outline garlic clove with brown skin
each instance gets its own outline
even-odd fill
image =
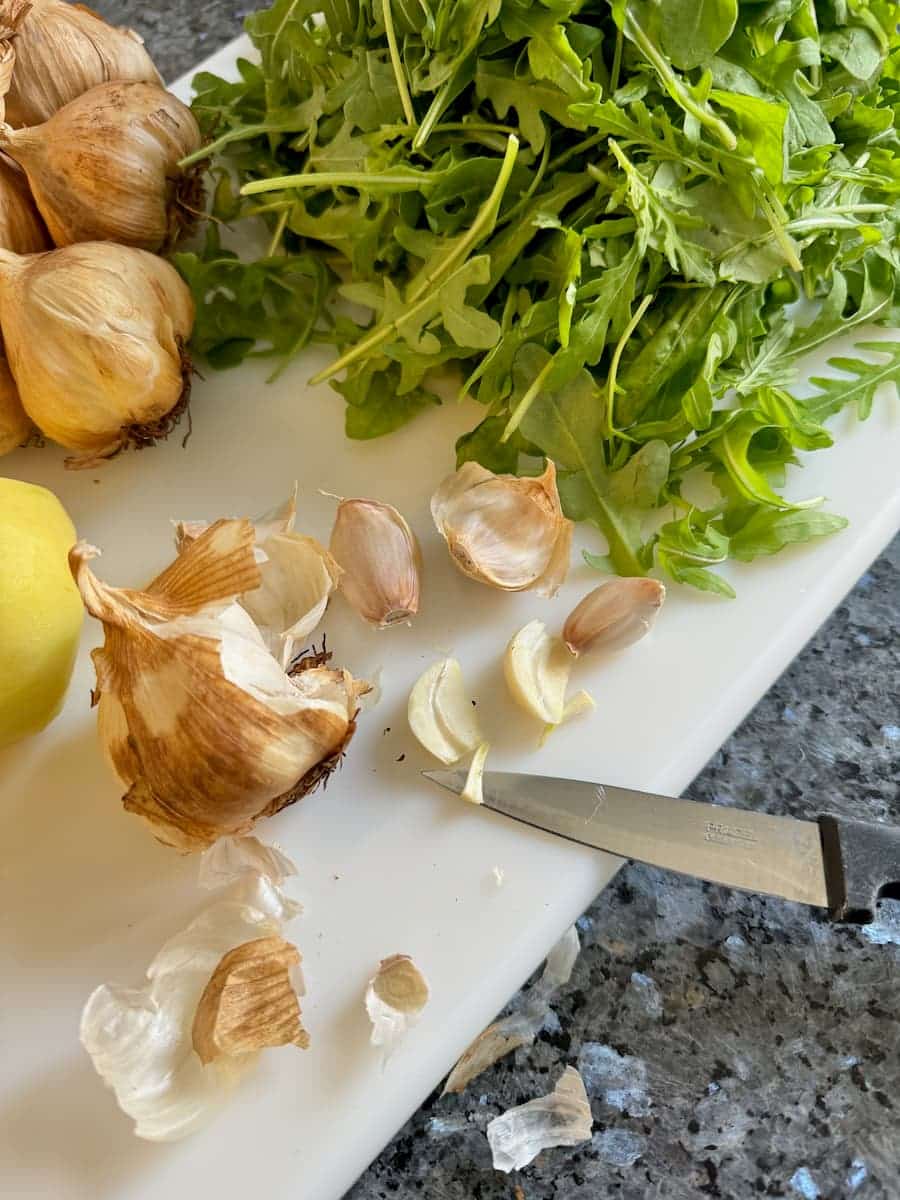
[[[183,171],[178,162],[199,148],[202,136],[193,113],[179,100],[156,83],[114,82],[97,85],[59,109],[46,123],[19,129],[0,126],[0,146],[26,173],[37,206],[57,247],[85,241],[109,241],[150,251],[172,246],[194,223],[196,213],[202,206],[203,192],[197,166]]]
[[[29,12],[31,7],[30,0],[6,0],[0,8],[0,121],[5,120],[6,97],[10,89],[16,62],[15,42],[22,22]]]
[[[28,0],[18,28],[14,46],[16,62],[6,103],[6,120],[15,127],[34,125],[46,121],[59,109],[93,87],[110,81],[127,80],[161,84],[161,79],[140,37],[132,30],[112,26],[85,5],[69,3],[64,0]],[[17,7],[16,0],[5,0],[4,8]]]
[[[468,462],[439,486],[431,501],[432,515],[457,567],[471,578],[501,590],[514,591],[533,589],[544,595],[554,596],[568,572],[573,523],[563,516],[557,488],[555,466],[550,460],[541,477],[498,476],[476,463]]]
[[[39,255],[21,256],[0,249],[0,319],[8,361],[25,410],[44,435],[81,454],[67,465],[90,466],[130,445],[146,446],[169,433],[189,401],[191,364],[185,348],[193,327],[194,307],[190,290],[171,265],[155,255],[110,243],[89,242]]]
[[[330,542],[330,551],[342,571],[340,587],[347,600],[360,616],[379,629],[410,620],[419,610],[422,563],[419,544],[408,524],[395,507],[379,501],[366,499],[344,499],[339,502]]]
[[[575,656],[590,650],[616,651],[629,646],[647,634],[653,625],[665,599],[666,591],[664,585],[655,579],[637,577],[613,578],[595,588],[582,599],[566,620],[562,637],[571,652]]]
[[[183,851],[202,850],[221,836],[247,833],[258,819],[275,813],[313,789],[336,765],[353,734],[359,697],[368,687],[344,671],[312,665],[289,677],[270,653],[250,615],[234,599],[259,584],[260,572],[254,557],[254,529],[249,521],[221,521],[212,525],[143,591],[111,588],[95,577],[88,564],[97,551],[81,542],[70,552],[70,565],[88,611],[104,623],[105,645],[92,653],[96,671],[99,733],[111,765],[127,790],[122,804],[145,819],[158,839]]]
[[[23,409],[16,386],[5,358],[0,352],[0,456],[8,453],[25,443],[34,433],[34,426]]]
[[[22,255],[42,252],[54,248],[48,231],[36,207],[24,172],[12,162],[0,155],[0,248]]]

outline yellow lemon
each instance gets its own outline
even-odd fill
[[[12,479],[0,478],[0,747],[44,728],[58,713],[69,682],[76,655],[84,608],[68,567],[67,554],[77,537],[72,523],[55,494],[41,487]]]

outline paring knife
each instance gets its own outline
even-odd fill
[[[829,910],[833,919],[861,924],[873,921],[876,902],[881,897],[900,898],[900,827],[852,821],[826,814],[815,820],[801,820],[742,809],[733,809],[606,785],[542,776],[490,771],[483,776],[484,806],[508,817],[581,844],[730,887],[769,894]],[[427,778],[458,795],[464,787],[467,772],[455,770],[424,771]]]

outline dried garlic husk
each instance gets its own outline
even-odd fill
[[[395,954],[382,961],[375,976],[368,983],[365,998],[365,1005],[372,1024],[371,1045],[383,1047],[385,1058],[389,1057],[409,1028],[418,1021],[429,999],[428,983],[409,955]]]
[[[483,794],[483,780],[486,758],[490,748],[490,744],[485,742],[477,747],[470,764],[466,780],[460,795],[462,799],[477,805],[482,805],[484,801]]]
[[[111,26],[86,6],[58,0],[28,0],[25,19],[20,23],[14,46],[16,61],[6,105],[6,120],[13,126],[33,125],[46,121],[59,109],[94,86],[113,80],[131,80],[160,83],[160,77],[144,47],[142,39],[132,30]],[[9,25],[9,10],[23,7],[17,0],[1,0],[0,5],[0,24]]]
[[[90,466],[130,445],[145,446],[167,435],[185,407],[189,396],[190,362],[185,347],[193,327],[194,309],[190,290],[171,265],[155,255],[131,248],[93,241],[39,255],[21,256],[0,249],[0,318],[8,361],[25,411],[45,435],[83,455],[71,465]]]
[[[552,1093],[508,1110],[490,1122],[486,1131],[492,1153],[494,1169],[506,1172],[523,1168],[545,1149],[560,1146],[574,1146],[591,1138],[592,1115],[582,1077],[575,1068],[567,1067]]]
[[[186,1136],[208,1122],[219,1111],[242,1076],[253,1067],[259,1055],[253,1050],[219,1054],[205,1067],[191,1045],[196,1011],[218,965],[233,949],[262,939],[280,942],[283,923],[297,908],[281,891],[276,880],[258,872],[240,875],[223,894],[162,948],[147,971],[147,983],[135,989],[104,983],[93,992],[82,1013],[80,1038],[101,1078],[114,1090],[120,1107],[135,1121],[136,1136],[156,1141],[171,1141]]]
[[[299,1002],[290,977],[290,968],[300,965],[301,957],[296,947],[279,936],[271,935],[241,944],[227,952],[216,967],[198,1003],[192,1027],[192,1045],[202,1063],[206,1065],[224,1056],[236,1056],[264,1048],[291,1044],[307,1049],[311,1040],[302,1025]]]
[[[0,247],[18,254],[37,253],[52,249],[53,243],[36,207],[24,173],[12,163],[0,156]]]
[[[339,502],[330,543],[330,551],[343,570],[340,587],[351,606],[368,622],[380,629],[409,620],[418,612],[422,564],[419,544],[408,524],[396,508],[383,502],[365,499],[344,499]]]
[[[5,358],[0,352],[0,456],[8,453],[23,444],[34,433],[34,426],[23,409],[15,383],[10,372]]]
[[[467,697],[460,665],[453,657],[435,662],[422,674],[413,687],[408,700],[408,719],[411,730],[425,749],[447,765],[455,763],[465,754],[476,749],[484,741],[471,700]]]
[[[63,107],[45,123],[16,130],[0,126],[0,147],[24,169],[36,204],[57,247],[88,241],[110,241],[154,252],[173,245],[192,226],[204,199],[198,164],[183,171],[178,163],[199,148],[202,139],[195,116],[183,103],[156,83],[115,82],[98,85]]]
[[[315,538],[293,532],[296,513],[296,491],[284,504],[254,522],[256,556],[261,580],[258,587],[240,596],[239,603],[252,617],[271,652],[285,669],[321,621],[341,574],[341,567]],[[176,525],[176,545],[180,552],[209,526],[200,521],[178,521]]]
[[[517,632],[509,642],[504,659],[504,672],[512,696],[521,707],[546,725],[556,726],[564,720],[565,697],[574,658],[561,639],[549,635],[543,622],[535,619]]]
[[[198,881],[200,887],[211,890],[227,885],[245,876],[260,876],[271,881],[273,886],[280,888],[285,880],[297,874],[296,864],[276,845],[264,843],[254,836],[222,837],[200,855]],[[303,909],[297,902],[285,900],[285,904],[290,905],[290,916],[298,915]]]
[[[594,589],[583,598],[566,620],[562,636],[571,653],[575,655],[594,649],[613,651],[627,647],[646,635],[652,627],[665,598],[666,592],[664,585],[655,579],[633,577],[612,579]]]
[[[474,462],[468,462],[439,486],[432,499],[431,508],[435,524],[445,539],[456,566],[469,577],[501,590],[516,591],[534,588],[543,595],[554,596],[568,572],[573,524],[562,515],[554,464],[549,461],[545,472],[537,478],[496,475]]]
[[[358,697],[367,687],[346,672],[312,665],[289,677],[268,650],[252,618],[234,599],[259,585],[260,573],[254,558],[254,531],[251,522],[222,520],[210,527],[143,591],[108,587],[94,576],[87,563],[99,552],[82,542],[70,552],[70,565],[88,611],[104,623],[105,646],[94,651],[101,739],[115,771],[128,790],[122,801],[126,809],[144,817],[159,840],[185,851],[201,850],[221,836],[246,833],[260,817],[272,815],[309,792],[337,763],[354,731]]]

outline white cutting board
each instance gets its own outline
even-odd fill
[[[400,507],[421,537],[425,560],[424,609],[412,627],[372,634],[337,599],[322,625],[339,661],[364,678],[381,670],[382,698],[364,717],[343,769],[327,787],[256,829],[285,848],[300,866],[296,889],[307,910],[288,930],[303,952],[308,992],[302,1008],[313,1048],[271,1050],[216,1123],[182,1144],[156,1145],[138,1141],[77,1042],[83,1000],[101,980],[136,984],[156,950],[210,898],[195,887],[196,863],[158,845],[138,820],[121,810],[119,789],[100,756],[88,699],[93,677],[88,651],[99,642],[99,626],[89,619],[65,710],[46,732],[0,755],[0,803],[4,823],[0,872],[0,1195],[75,1200],[180,1200],[203,1193],[221,1200],[337,1200],[616,871],[619,860],[547,836],[445,797],[417,775],[429,763],[406,729],[405,706],[410,685],[427,664],[450,651],[459,657],[494,746],[489,766],[594,779],[676,794],[686,786],[900,526],[900,407],[891,396],[862,427],[846,416],[836,420],[837,447],[809,456],[788,489],[794,497],[824,494],[853,524],[836,537],[728,572],[740,595],[731,603],[673,587],[653,636],[610,662],[585,663],[576,680],[596,693],[598,711],[560,730],[538,752],[534,724],[510,706],[499,662],[508,636],[534,616],[556,625],[598,577],[579,564],[556,600],[502,595],[468,581],[452,568],[427,514],[430,492],[453,465],[453,440],[480,417],[476,404],[448,405],[381,441],[353,444],[343,436],[343,401],[326,386],[310,390],[305,382],[325,358],[310,352],[273,386],[265,385],[266,366],[251,365],[195,383],[192,436],[185,449],[178,434],[153,450],[127,454],[95,472],[66,472],[58,449],[19,451],[0,462],[0,472],[52,487],[69,510],[81,535],[104,549],[97,573],[116,585],[142,585],[172,557],[170,519],[259,514],[300,484],[300,528],[327,540],[334,504],[317,491],[380,497]],[[380,957],[410,952],[429,978],[433,997],[423,1019],[382,1074],[363,1006],[363,990]],[[235,59],[234,45],[204,65],[221,72]]]

